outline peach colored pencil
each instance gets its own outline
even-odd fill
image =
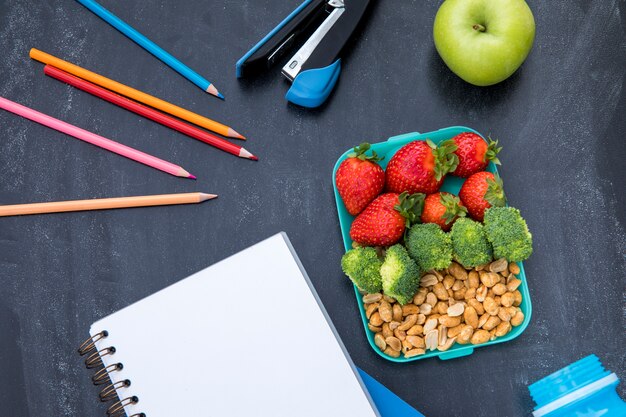
[[[179,166],[119,143],[77,127],[2,97],[0,97],[0,108],[41,124],[102,148],[175,176],[195,179],[197,178]]]
[[[51,202],[0,206],[0,217],[11,216],[66,212],[82,211],[154,206],[186,204],[194,204],[203,202],[217,197],[217,195],[201,193],[183,193],[179,194],[172,194],[113,198]]]

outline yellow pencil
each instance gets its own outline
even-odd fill
[[[200,203],[217,197],[217,195],[201,193],[183,193],[179,194],[171,194],[99,199],[66,201],[12,205],[0,206],[0,217],[52,213],[110,209],[155,206],[182,204],[191,204]]]
[[[105,77],[34,48],[30,49],[30,57],[35,60],[52,66],[98,85],[102,87],[177,117],[222,135],[225,136],[240,139],[246,138],[230,127],[185,109],[153,96]]]

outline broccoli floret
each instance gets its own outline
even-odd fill
[[[495,258],[505,258],[510,262],[519,262],[528,258],[532,252],[532,236],[529,231],[526,223],[517,209],[510,207],[493,207],[486,210],[484,220],[486,236],[489,241],[492,245]]]
[[[409,231],[406,243],[407,248],[410,255],[418,264],[422,270],[439,270],[447,268],[451,264],[453,251],[450,236],[441,229],[438,225],[431,223],[425,224],[417,224],[411,227]]]
[[[375,293],[380,291],[382,287],[382,283],[380,269],[382,265],[382,261],[378,257],[376,250],[371,247],[359,247],[349,251],[342,257],[341,264],[343,271],[360,290],[370,293]]]
[[[450,234],[452,242],[454,254],[454,258],[465,267],[473,267],[488,263],[493,259],[493,254],[491,245],[488,241],[482,224],[467,218],[459,218],[453,225]]]
[[[387,249],[385,259],[380,270],[382,281],[383,290],[385,294],[396,299],[401,304],[405,304],[411,301],[419,287],[420,277],[420,271],[418,266],[415,262],[408,254],[405,248],[401,244],[397,244]]]

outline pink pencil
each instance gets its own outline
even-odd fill
[[[4,98],[0,96],[0,108],[64,133],[112,152],[170,174],[175,176],[195,179],[196,177],[191,174],[181,167],[122,144],[77,127]]]

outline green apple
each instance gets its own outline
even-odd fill
[[[535,24],[532,12],[524,0],[445,0],[437,12],[434,23],[434,38],[436,49],[448,67],[463,80],[478,86],[487,86],[501,82],[513,74],[525,60],[531,50],[535,34]]]

